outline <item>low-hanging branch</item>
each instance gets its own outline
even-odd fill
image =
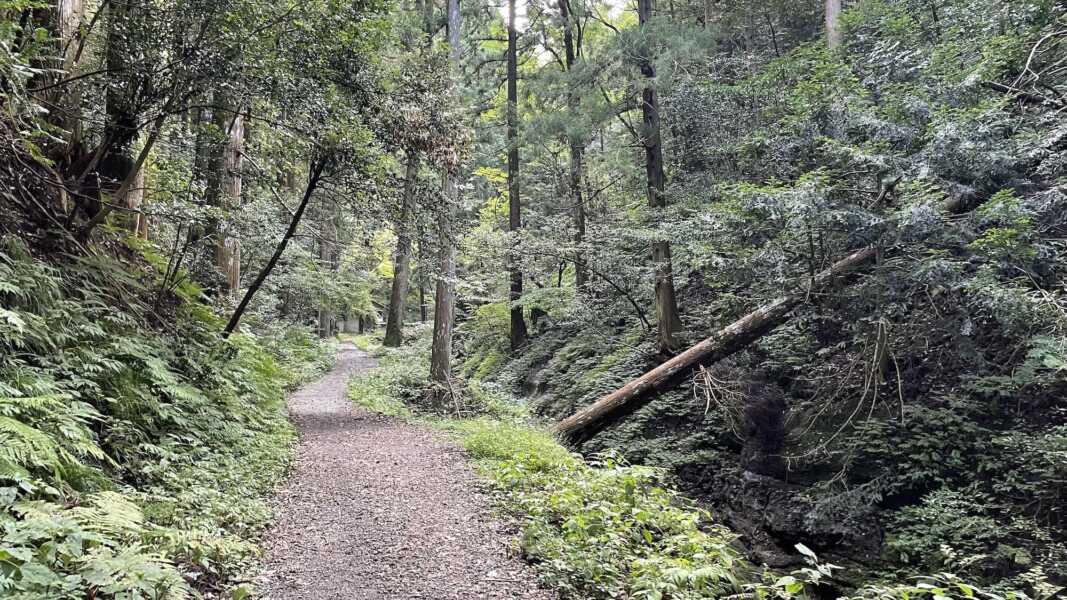
[[[652,400],[656,393],[671,388],[701,365],[713,363],[735,353],[785,322],[794,308],[803,303],[811,292],[825,287],[842,276],[875,259],[878,253],[876,246],[869,246],[844,258],[811,279],[809,288],[782,297],[751,312],[703,341],[552,427],[555,434],[574,444],[584,442],[611,424],[631,414]]]

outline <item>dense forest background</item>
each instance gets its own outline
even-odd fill
[[[1067,581],[1067,299],[1067,8],[1052,0],[728,0],[461,2],[194,0],[10,0],[0,3],[0,479],[0,593],[16,598],[244,596],[269,512],[262,499],[285,472],[292,432],[283,412],[283,392],[327,368],[334,353],[326,339],[383,328],[385,346],[415,348],[397,391],[418,411],[474,416],[495,403],[525,406],[583,455],[663,467],[689,496],[732,530],[750,563],[787,570],[802,562],[797,543],[838,565],[833,591],[948,571],[993,592],[1049,597]]]

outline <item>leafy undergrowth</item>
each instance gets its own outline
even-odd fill
[[[155,271],[139,259],[71,258],[60,266],[38,261],[22,243],[6,238],[0,247],[0,598],[39,599],[245,597],[260,552],[256,543],[271,515],[264,499],[287,469],[294,434],[284,411],[284,390],[327,368],[334,353],[305,331],[278,331],[265,335],[242,334],[221,343],[219,320],[209,308],[193,300],[200,292],[188,285],[161,304],[155,291]]]
[[[549,435],[525,425],[480,419],[450,424],[471,457],[498,492],[504,508],[523,522],[521,545],[523,555],[535,563],[544,584],[569,598],[713,598],[744,592],[755,581],[761,581],[760,573],[742,561],[732,543],[735,535],[711,521],[710,516],[687,503],[668,483],[663,470],[626,464],[608,456],[587,463],[558,445]]]
[[[871,599],[1026,598],[1022,593],[999,595],[974,588],[947,572],[901,584],[877,584],[850,591],[843,591],[834,577],[835,566],[821,563],[812,551],[803,546],[796,547],[807,566],[787,574],[776,573],[747,561],[737,545],[737,536],[679,493],[666,470],[628,464],[618,456],[602,455],[589,460],[569,451],[526,416],[524,406],[498,388],[473,381],[464,386],[464,407],[481,407],[482,415],[475,418],[442,417],[419,406],[420,391],[426,387],[427,342],[420,335],[412,345],[394,350],[371,345],[380,366],[351,380],[350,396],[359,406],[394,416],[414,418],[455,435],[493,491],[499,509],[522,525],[521,553],[536,569],[543,584],[568,599],[691,600],[717,598],[824,598],[830,596]]]
[[[429,377],[428,360],[420,360],[424,356],[428,356],[429,347],[421,341],[427,336],[421,335],[416,338],[420,341],[416,347],[406,346],[399,349],[382,347],[379,339],[372,335],[343,336],[341,340],[353,342],[360,350],[370,352],[379,362],[379,367],[356,375],[348,382],[348,397],[356,405],[369,411],[389,416],[400,417],[411,417],[413,413],[403,398],[419,388]]]

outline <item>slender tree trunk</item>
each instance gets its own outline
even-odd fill
[[[420,276],[419,283],[420,313],[420,323],[426,323],[428,319],[428,314],[426,302],[426,289],[425,282]]]
[[[571,133],[569,137],[570,160],[570,183],[572,196],[574,203],[575,233],[575,242],[580,245],[584,240],[586,232],[586,212],[582,178],[584,170],[584,142],[580,136]],[[576,84],[573,78],[573,71],[576,60],[576,51],[573,33],[572,15],[570,9],[570,0],[559,0],[559,6],[564,27],[564,42],[566,69],[572,77],[568,82],[569,87],[567,97],[568,107],[572,115],[579,115],[581,110],[580,96],[575,88]],[[575,286],[580,289],[588,283],[588,275],[583,254],[580,250],[576,253],[575,268]]]
[[[204,197],[204,205],[218,210],[220,214],[227,215],[237,210],[240,206],[243,183],[242,175],[245,132],[245,123],[241,108],[223,94],[216,92],[211,95],[218,107],[212,109],[211,122],[216,129],[222,132],[224,139],[217,143],[209,143],[206,135],[197,137],[197,154],[195,159],[207,174],[207,185]],[[214,217],[203,227],[189,233],[197,240],[204,238],[209,245],[205,256],[195,272],[199,274],[205,289],[210,296],[225,294],[235,297],[240,286],[240,244],[238,239],[230,234],[228,219],[224,217]],[[221,290],[218,283],[218,274],[224,276]]]
[[[448,203],[454,201],[458,192],[452,174],[446,172],[443,176],[443,184],[446,201],[438,220],[438,269],[435,296],[434,325],[431,354],[431,380],[440,387],[447,387],[451,385],[451,362],[455,304],[455,244],[452,221],[452,210]],[[459,0],[447,0],[447,17],[449,52],[451,67],[455,75],[460,72],[461,49],[460,45],[461,15],[459,8]]]
[[[405,301],[408,294],[411,271],[410,267],[412,247],[411,231],[414,208],[414,190],[419,160],[413,152],[407,155],[407,161],[400,219],[397,224],[397,245],[391,295],[388,310],[386,332],[383,344],[388,347],[399,347],[402,343],[402,330],[404,322]]]
[[[276,265],[296,231],[300,223],[311,198],[317,188],[326,165],[326,159],[320,159],[313,162],[310,169],[308,181],[304,194],[298,207],[291,220],[288,228],[272,256],[249,287],[228,323],[224,331],[224,337],[229,337],[237,328],[243,315],[254,296],[261,287]]]
[[[124,205],[129,210],[126,227],[133,235],[147,239],[147,220],[141,208],[146,198],[146,185],[145,170],[143,166],[134,173],[132,183],[123,200]]]
[[[243,178],[242,174],[245,137],[246,136],[244,117],[238,108],[229,120],[226,146],[223,148],[219,176],[220,205],[227,212],[240,209],[243,187]],[[224,274],[226,282],[226,291],[230,297],[235,297],[240,287],[241,271],[241,241],[226,226],[217,228],[216,263],[219,270]]]
[[[450,57],[454,67],[458,70],[460,59],[460,36],[462,23],[460,9],[459,0],[447,0],[447,29],[448,41],[450,48]]]
[[[324,207],[319,240],[319,260],[322,267],[332,273],[337,270],[337,232],[336,213],[333,207]],[[335,313],[328,307],[321,305],[318,310],[319,334],[321,338],[328,338],[334,334]]]
[[[830,49],[836,49],[841,43],[842,39],[839,24],[839,20],[842,9],[842,0],[825,0],[825,19],[827,44]]]
[[[587,217],[584,196],[582,186],[582,177],[584,170],[584,148],[581,142],[572,141],[570,149],[570,178],[573,198],[575,203],[574,215],[575,219],[575,242],[580,245],[584,242],[586,234],[586,221]],[[586,259],[583,251],[579,249],[576,253],[575,268],[575,286],[580,290],[588,284],[588,270],[586,266]]]
[[[517,101],[517,51],[516,0],[509,0],[508,7],[507,100],[507,112],[508,170],[509,230],[516,235],[522,228],[519,176],[518,118]],[[523,294],[523,275],[513,251],[508,256],[510,280],[509,300],[512,305],[510,312],[510,340],[512,350],[516,350],[525,345],[528,335],[522,307],[515,304],[520,301]]]
[[[642,105],[646,162],[647,195],[649,206],[654,209],[666,208],[665,183],[660,118],[657,94],[654,84],[655,72],[648,40],[644,40],[640,58],[640,70],[649,83],[642,89]],[[674,334],[681,326],[673,278],[670,242],[666,241],[653,242],[652,257],[655,273],[655,294],[658,328],[657,345],[661,352],[670,351],[674,345]],[[652,15],[652,0],[638,0],[639,24],[644,31]]]
[[[420,319],[420,323],[426,323],[428,319],[428,308],[426,302],[426,263],[423,251],[423,245],[420,240],[418,255],[418,268],[417,277],[419,289]]]

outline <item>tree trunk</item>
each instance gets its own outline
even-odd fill
[[[447,0],[447,32],[448,42],[450,49],[450,57],[454,68],[459,69],[459,65],[461,52],[460,41],[460,36],[462,23],[459,2],[459,0]]]
[[[108,31],[105,55],[107,68],[110,76],[126,80],[109,82],[106,93],[106,125],[102,143],[105,149],[97,169],[102,177],[109,180],[101,186],[108,189],[127,178],[131,171],[131,150],[138,133],[138,115],[129,94],[136,86],[130,78],[134,77],[127,68],[127,57],[129,49],[125,40],[131,39],[130,34],[137,26],[135,22],[138,9],[128,0],[112,0],[108,5]]]
[[[237,328],[243,315],[251,301],[276,265],[296,231],[311,198],[317,188],[326,165],[326,159],[319,159],[311,165],[308,181],[303,197],[282,239],[268,262],[249,287],[228,323],[224,331],[224,337],[229,337]]]
[[[61,72],[55,79],[70,78],[77,65],[78,36],[81,23],[85,13],[84,0],[58,0],[56,7],[56,20],[55,25],[60,46]],[[81,86],[77,83],[60,86],[48,100],[60,108],[56,125],[69,132],[68,145],[68,153],[73,156],[80,151],[83,136],[80,109],[82,99]]]
[[[584,240],[586,231],[586,213],[582,177],[584,169],[583,161],[584,155],[584,142],[580,136],[572,134],[568,136],[570,155],[570,182],[572,197],[574,201],[575,235],[575,242],[580,245]],[[576,58],[572,19],[569,0],[558,0],[564,28],[564,42],[566,69],[572,76]],[[576,254],[575,264],[575,286],[580,289],[588,283],[588,272],[585,265],[585,259],[580,249]],[[580,96],[575,87],[573,78],[568,80],[569,89],[567,97],[568,107],[572,115],[579,115],[581,110]]]
[[[336,210],[332,206],[323,208],[320,230],[319,243],[319,260],[321,267],[333,274],[338,268],[338,256]],[[336,315],[329,307],[320,304],[318,311],[319,331],[320,337],[325,338],[331,337],[334,333],[334,326],[336,319]]]
[[[825,0],[825,15],[826,37],[828,46],[831,50],[837,48],[841,43],[842,39],[839,24],[839,19],[842,8],[842,0]]]
[[[555,425],[552,432],[572,443],[578,444],[587,440],[611,424],[633,413],[652,400],[657,393],[669,389],[691,374],[697,367],[714,363],[735,353],[785,322],[793,309],[805,301],[809,294],[825,287],[842,276],[875,259],[878,253],[876,247],[871,246],[856,252],[815,276],[810,282],[809,288],[780,298],[753,311],[686,351]]]
[[[450,386],[451,376],[452,337],[454,325],[455,299],[455,247],[452,229],[452,216],[447,206],[439,219],[439,269],[435,297],[435,313],[431,357],[431,379],[434,383],[445,386]],[[446,197],[452,199],[456,193],[456,187],[450,175],[445,174],[445,189]]]
[[[244,116],[238,108],[229,121],[226,145],[223,149],[220,173],[220,200],[223,208],[227,211],[234,211],[241,207],[241,193],[244,182],[241,172],[244,166]],[[225,276],[226,282],[226,292],[230,298],[236,297],[241,285],[241,240],[225,227],[219,227],[216,251],[216,264]]]
[[[520,166],[519,162],[517,92],[517,53],[516,0],[508,0],[507,101],[507,132],[508,150],[507,154],[508,170],[509,229],[514,236],[522,229],[520,192],[518,179]],[[523,294],[523,274],[517,263],[516,253],[512,251],[508,256],[510,280],[509,300],[511,304],[510,315],[510,340],[512,350],[516,350],[525,345],[528,335],[522,307],[515,304],[520,301]]]
[[[147,220],[141,208],[144,203],[146,189],[145,170],[143,166],[134,173],[130,189],[125,193],[125,198],[121,200],[126,208],[130,211],[126,218],[126,228],[135,236],[147,239]]]
[[[646,162],[647,197],[649,206],[654,209],[666,208],[665,183],[659,108],[657,94],[653,83],[655,72],[648,41],[644,39],[640,57],[640,70],[649,83],[642,89],[642,105]],[[655,271],[655,297],[658,326],[657,345],[660,351],[667,352],[674,347],[674,333],[681,328],[672,271],[671,247],[669,241],[659,241],[652,244],[652,258]],[[652,0],[638,0],[639,25],[644,31],[652,14]]]
[[[446,172],[443,176],[443,184],[446,200],[438,220],[438,270],[435,295],[434,325],[431,354],[431,380],[439,386],[448,388],[451,384],[451,362],[455,304],[455,242],[452,229],[452,212],[449,203],[454,201],[458,192],[452,174]],[[452,71],[456,74],[460,73],[461,49],[460,45],[461,15],[459,8],[459,0],[447,0],[447,15],[449,54]]]
[[[388,347],[399,347],[402,343],[402,331],[404,320],[405,302],[409,289],[412,242],[410,233],[414,211],[414,188],[419,162],[415,153],[407,155],[407,162],[400,219],[397,224],[397,246],[393,281],[387,317],[387,325],[383,344]]]
[[[418,271],[417,277],[419,289],[420,323],[426,323],[428,319],[428,313],[426,301],[426,272],[425,259],[423,253],[423,245],[420,241],[419,248]]]

